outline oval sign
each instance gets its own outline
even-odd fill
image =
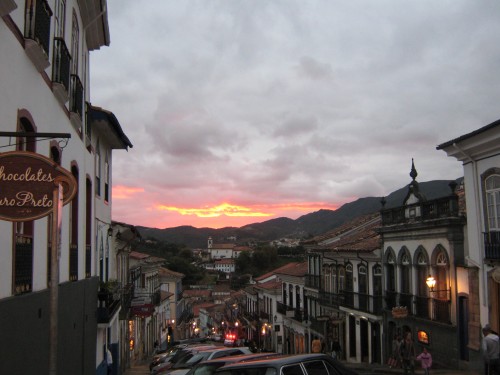
[[[0,219],[10,221],[30,221],[46,216],[53,211],[53,190],[60,182],[63,187],[63,205],[68,204],[77,192],[77,181],[71,173],[47,157],[36,153],[24,151],[14,151],[12,152],[0,153]]]

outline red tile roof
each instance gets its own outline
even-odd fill
[[[301,277],[305,276],[308,272],[308,262],[306,261],[304,262],[297,262],[289,263],[286,267],[282,267],[279,271],[277,270],[274,272],[277,274],[281,274],[291,276],[296,276]]]
[[[254,286],[257,288],[259,288],[267,290],[281,290],[282,286],[282,282],[283,281],[274,279],[263,283],[257,284]]]
[[[183,297],[187,298],[192,297],[210,297],[211,295],[211,290],[189,289],[191,290],[184,290],[183,293]]]
[[[171,270],[164,267],[161,267],[159,271],[160,276],[171,277],[180,278],[184,278],[185,276],[184,274],[177,272]]]
[[[288,263],[282,266],[267,273],[255,278],[254,280],[257,282],[264,280],[268,278],[276,275],[276,273],[280,273],[283,270],[285,270],[291,267],[293,267],[294,264],[297,264],[297,262],[291,262],[293,263]]]

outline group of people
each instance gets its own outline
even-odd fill
[[[420,361],[425,375],[429,375],[432,364],[432,356],[425,347],[419,355],[416,355],[415,347],[410,332],[406,332],[404,338],[398,335],[394,336],[392,344],[392,354],[389,360],[389,366],[403,369],[405,375],[409,374],[413,375],[415,371],[415,361]],[[484,375],[500,375],[500,339],[497,333],[492,330],[488,323],[482,329],[483,335],[482,346],[482,350],[484,361]]]
[[[420,361],[425,374],[425,375],[429,375],[432,364],[432,356],[425,346],[419,355],[416,355],[416,350],[410,332],[406,332],[404,338],[398,335],[394,336],[392,344],[392,354],[389,360],[390,367],[398,368],[402,367],[405,375],[411,374],[412,375],[415,373],[415,361]]]

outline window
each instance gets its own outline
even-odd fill
[[[106,153],[105,158],[105,165],[104,172],[105,176],[104,194],[104,198],[105,202],[109,202],[109,179],[110,175],[109,166],[108,153]]]
[[[303,364],[306,370],[308,375],[322,375],[327,373],[324,362],[320,360],[316,360],[318,361],[312,361],[304,362]]]
[[[294,365],[284,366],[281,371],[282,374],[285,375],[303,375],[303,372],[301,367],[300,364],[296,364]],[[267,375],[267,371],[266,374]]]
[[[54,36],[57,37],[64,38],[65,26],[66,0],[56,0],[55,4],[54,21]]]
[[[79,50],[79,28],[78,21],[76,15],[77,14],[73,14],[72,26],[71,53],[72,58],[71,61],[71,73],[75,75],[78,75]]]
[[[485,181],[486,193],[487,206],[488,224],[490,231],[500,231],[500,175],[492,175],[487,177]]]
[[[338,293],[340,293],[344,291],[345,287],[345,270],[343,267],[339,267],[338,270]]]
[[[327,292],[332,292],[331,288],[330,290],[331,274],[328,265],[324,265],[323,267],[324,281],[324,290]]]
[[[411,294],[411,283],[410,285],[411,277],[411,263],[409,254],[406,251],[401,257],[401,288],[400,292],[406,294]]]
[[[101,166],[100,147],[100,143],[98,139],[96,144],[95,159],[95,177],[96,187],[95,185],[96,190],[96,194],[97,196],[101,196]]]
[[[333,293],[337,293],[337,270],[336,266],[332,265],[331,264],[330,270],[332,279],[331,283],[332,282],[331,292]]]

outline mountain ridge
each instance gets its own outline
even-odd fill
[[[296,219],[292,219],[284,217],[275,218],[259,223],[252,223],[241,227],[207,228],[198,228],[191,226],[181,226],[162,229],[136,226],[144,239],[149,238],[194,248],[206,248],[208,237],[212,237],[215,243],[220,242],[229,242],[228,238],[235,237],[238,244],[245,245],[252,243],[267,242],[285,237],[300,238],[307,238],[325,233],[340,226],[346,222],[362,215],[373,213],[382,209],[381,197],[364,197],[343,205],[336,210],[323,209],[303,215]],[[418,183],[419,190],[430,200],[449,195],[453,192],[449,185],[452,181],[460,184],[463,178],[459,178],[455,180],[436,180]],[[409,184],[385,196],[385,208],[400,207],[408,193]]]

